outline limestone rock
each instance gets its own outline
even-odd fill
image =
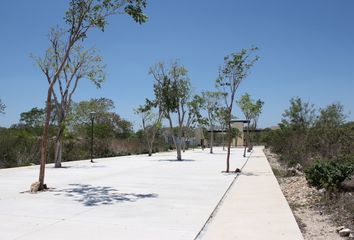
[[[295,176],[299,175],[297,176],[302,176],[303,174],[304,173],[296,169],[296,167],[291,167],[287,169],[287,176]]]
[[[351,234],[351,230],[347,228],[346,228],[344,229],[343,229],[339,231],[339,235],[342,237],[347,237]]]
[[[291,167],[287,169],[287,175],[290,176],[295,176],[296,174],[296,169],[293,167]]]
[[[30,187],[30,191],[31,193],[35,193],[38,192],[40,186],[40,182],[39,181],[35,181],[37,182],[32,183]]]
[[[342,230],[345,229],[345,226],[340,226],[336,228],[336,231],[337,233]]]
[[[295,167],[295,169],[301,172],[303,171],[303,166],[301,164],[297,163]]]

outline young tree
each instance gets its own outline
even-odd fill
[[[236,91],[241,83],[248,75],[251,68],[254,64],[260,57],[253,55],[258,48],[252,48],[248,50],[244,49],[237,53],[233,53],[229,55],[224,58],[224,66],[220,70],[218,79],[216,81],[216,87],[223,93],[226,112],[227,133],[228,139],[228,146],[226,164],[226,172],[229,172],[230,158],[230,153],[232,138],[232,130],[231,121],[233,106],[235,101]]]
[[[71,105],[73,96],[80,80],[87,79],[94,83],[99,88],[105,79],[104,68],[101,57],[97,55],[94,49],[85,50],[80,44],[73,47],[73,48],[67,62],[57,80],[58,84],[57,88],[53,88],[53,92],[54,104],[57,115],[57,129],[54,160],[56,168],[61,167],[62,157],[62,148],[63,134],[65,130],[67,118]],[[64,33],[54,29],[51,35],[51,46],[50,51],[47,51],[43,59],[36,59],[39,66],[49,82],[51,81],[52,75],[56,70],[57,64],[62,59],[65,47],[63,41],[59,40]]]
[[[306,131],[313,125],[316,115],[315,117],[315,112],[314,105],[309,103],[310,102],[303,102],[302,98],[297,97],[290,99],[290,107],[281,115],[283,116],[282,123],[285,127],[289,127],[293,129],[294,130],[302,131]]]
[[[301,98],[297,97],[290,100],[290,107],[284,111],[282,121],[280,125],[281,129],[280,133],[280,141],[278,141],[279,148],[281,148],[282,154],[283,156],[293,162],[298,162],[304,164],[308,157],[309,150],[306,144],[306,140],[309,134],[308,134],[313,124],[316,117],[315,112],[314,105],[307,102],[304,102]]]
[[[145,105],[141,106],[135,111],[136,113],[141,115],[143,131],[144,131],[145,140],[148,146],[148,152],[149,150],[148,156],[152,156],[153,147],[153,143],[154,145],[156,135],[159,129],[161,129],[162,112],[155,113],[152,106],[148,101]]]
[[[54,62],[55,64],[54,71],[46,74],[49,85],[47,93],[46,108],[46,116],[41,146],[40,172],[39,177],[40,185],[39,190],[44,188],[45,165],[48,148],[48,131],[51,112],[51,104],[54,88],[57,83],[59,78],[63,75],[63,71],[67,65],[74,49],[84,40],[91,29],[98,29],[103,31],[107,23],[107,19],[109,16],[122,13],[122,11],[131,16],[136,22],[141,23],[145,22],[147,18],[143,11],[146,6],[146,0],[75,0],[71,0],[69,8],[66,13],[64,18],[67,25],[63,32],[64,34],[59,37],[53,36],[51,38],[53,42],[52,45],[59,44],[58,40],[63,41],[60,45],[64,47],[59,51],[62,51],[58,62]],[[47,52],[53,51],[52,47],[50,46]]]
[[[155,78],[154,88],[155,98],[152,102],[163,113],[163,117],[167,119],[169,124],[170,130],[177,152],[177,160],[182,160],[182,156],[181,152],[183,139],[182,140],[183,129],[187,124],[188,114],[187,110],[191,95],[191,85],[188,76],[188,72],[186,68],[179,65],[176,61],[171,63],[169,67],[166,67],[165,64],[160,62],[151,68],[149,73]],[[174,122],[177,122],[176,135],[174,131]]]
[[[214,133],[214,129],[215,123],[217,120],[218,111],[220,110],[221,106],[220,99],[221,101],[222,93],[219,92],[215,92],[207,91],[202,93],[203,98],[205,103],[203,107],[206,109],[207,113],[207,119],[211,134],[210,135],[210,152],[212,155],[213,151]]]
[[[256,130],[258,119],[262,111],[262,109],[264,102],[259,99],[255,102],[255,101],[251,99],[250,95],[247,93],[243,94],[238,102],[238,104],[245,117],[247,121],[247,138],[244,150],[244,152],[243,156],[246,157],[246,150],[248,147],[249,151],[252,149],[252,143],[250,130],[252,129],[253,133]]]
[[[206,124],[206,120],[202,117],[201,112],[201,108],[204,104],[204,98],[196,94],[193,97],[188,103],[187,101],[187,114],[188,116],[184,128],[183,126],[182,134],[183,152],[185,152],[186,145],[186,141],[191,138],[190,137],[193,132],[192,130],[195,129],[196,125],[204,125]]]
[[[222,133],[222,138],[223,152],[225,149],[225,130],[227,126],[227,111],[225,107],[220,107],[216,113],[217,121],[220,126]]]
[[[324,159],[331,159],[337,156],[340,151],[342,137],[345,136],[343,125],[344,125],[346,119],[346,115],[344,113],[344,107],[339,103],[334,103],[330,105],[323,109],[320,109],[320,113],[314,124],[314,127],[310,131],[310,139],[312,140],[312,144]]]

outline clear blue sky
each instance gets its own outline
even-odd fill
[[[213,88],[218,69],[225,55],[252,46],[258,46],[261,59],[254,67],[251,74],[241,85],[237,96],[247,91],[255,98],[260,98],[265,101],[264,112],[260,119],[260,126],[265,127],[277,124],[281,119],[281,114],[289,105],[289,99],[294,96],[298,96],[318,107],[324,107],[329,104],[338,101],[343,104],[350,120],[354,120],[354,0],[266,0],[222,0],[218,1],[190,0],[150,0],[147,10],[150,19],[146,24],[139,26],[127,16],[115,16],[109,19],[110,23],[105,32],[91,32],[85,46],[98,48],[107,66],[107,81],[101,89],[97,89],[89,82],[81,82],[74,100],[78,101],[91,98],[108,97],[116,102],[116,112],[126,119],[137,122],[138,120],[132,109],[144,102],[145,97],[152,97],[152,78],[147,73],[150,66],[161,60],[167,61],[177,59],[189,69],[189,73],[195,92]],[[42,56],[48,45],[47,35],[51,26],[63,25],[63,17],[69,1],[27,0],[3,1],[0,8],[0,97],[7,106],[6,115],[0,115],[0,126],[8,126],[19,121],[19,114],[36,106],[43,107],[46,96],[47,83],[44,77],[29,56],[31,53]],[[236,109],[236,116],[242,117],[241,113]]]

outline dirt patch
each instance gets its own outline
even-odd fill
[[[287,177],[287,168],[281,164],[278,160],[279,159],[277,155],[270,152],[269,149],[265,149],[265,153],[274,173],[276,176],[283,193],[287,200],[297,221],[305,240],[341,240],[346,239],[341,237],[337,234],[336,229],[339,226],[336,220],[339,217],[334,215],[335,209],[329,209],[324,202],[325,193],[309,186],[308,185],[305,176],[297,176]]]

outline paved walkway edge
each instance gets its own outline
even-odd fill
[[[229,191],[235,182],[240,173],[235,173],[235,177],[231,183],[214,209],[205,223],[202,228],[198,233],[194,239],[195,240],[199,239],[199,238],[206,228],[216,214],[220,206],[221,206]],[[245,162],[242,166],[241,168],[241,172],[242,172],[249,159],[252,154],[252,151],[247,157],[246,161]],[[232,175],[232,170],[231,173]],[[231,156],[229,157],[231,158]],[[231,161],[231,159],[229,160]]]
[[[279,240],[303,240],[303,237],[290,208],[282,192],[263,151],[263,147],[255,147],[252,154],[247,161],[240,175],[236,176],[230,187],[223,197],[220,202],[211,215],[201,231],[194,239],[221,239],[225,240],[232,239],[240,239],[256,240],[260,239]]]

